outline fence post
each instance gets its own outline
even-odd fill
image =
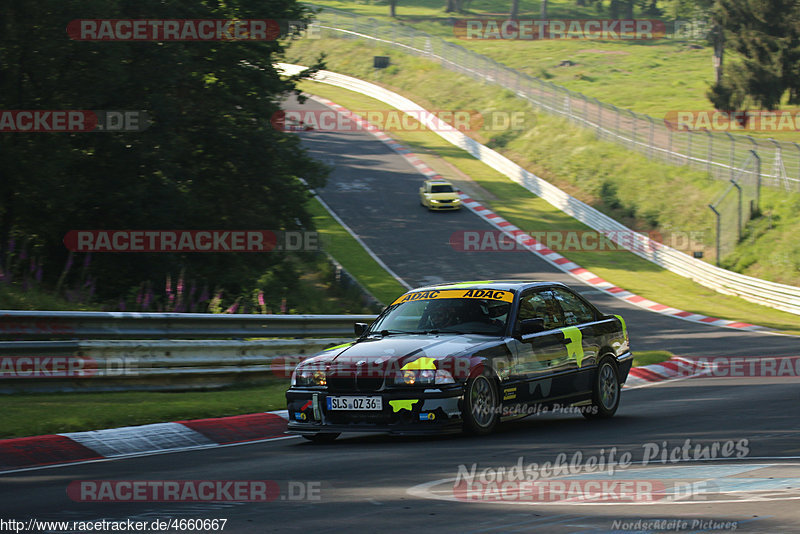
[[[733,179],[729,180],[737,190],[738,195],[737,210],[737,242],[741,241],[742,231],[742,189],[740,185]]]
[[[669,163],[672,163],[673,155],[673,133],[671,128],[667,127],[666,129],[668,137],[667,158],[666,158]]]
[[[720,265],[720,227],[721,229],[720,220],[720,214],[711,203],[708,207],[712,210],[716,217],[716,266],[719,267]]]
[[[585,126],[588,124],[588,99],[585,95],[581,94],[581,98],[582,98],[584,103],[583,110],[583,116],[582,118]]]
[[[799,146],[796,142],[792,142],[792,143],[797,150],[798,152],[798,157],[800,157],[800,144]],[[800,160],[798,160],[798,180],[800,180]]]
[[[755,211],[756,213],[760,213],[760,200],[761,178],[761,158],[755,150],[751,150],[751,153],[754,158],[755,162],[756,172],[756,188]],[[751,213],[752,218],[753,213]]]
[[[572,109],[570,93],[569,89],[564,88],[564,97],[565,109],[568,119],[573,119],[572,114]]]
[[[596,132],[597,137],[600,138],[601,136],[602,109],[602,105],[598,99],[594,98],[593,100],[595,101],[597,107],[598,113]]]
[[[734,171],[735,165],[735,149],[736,141],[730,133],[726,131],[725,134],[728,136],[730,144],[729,156],[730,178],[733,179],[735,175]]]

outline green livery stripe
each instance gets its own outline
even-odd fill
[[[625,339],[628,340],[628,335],[627,331],[626,322],[625,321],[621,315],[614,315],[620,322],[622,327],[623,333]]]
[[[406,400],[390,400],[389,403],[393,410],[393,412],[397,412],[403,409],[410,411],[412,410],[414,404],[418,403],[420,399],[410,399]]]
[[[584,350],[582,344],[582,333],[578,327],[574,326],[571,326],[560,329],[564,335],[565,339],[568,341],[566,345],[569,359],[575,359],[579,368],[581,367],[584,356]]]
[[[353,342],[348,342],[350,343],[346,343],[327,348],[328,349],[324,349],[324,351],[329,351],[339,349],[345,347],[347,347],[353,344]]]

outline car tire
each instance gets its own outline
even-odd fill
[[[325,443],[330,443],[337,439],[340,433],[317,433],[315,434],[303,434],[302,437],[314,443],[320,444]]]
[[[617,412],[621,397],[621,386],[619,380],[617,366],[613,358],[607,356],[601,359],[594,378],[592,397],[592,402],[590,406],[585,407],[582,413],[587,419],[604,419],[612,417]]]
[[[499,420],[499,412],[498,390],[495,380],[487,372],[471,377],[467,382],[464,394],[464,408],[463,412],[464,428],[465,433],[477,435],[486,435],[493,431]]]

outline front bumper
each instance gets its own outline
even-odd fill
[[[440,211],[441,210],[457,210],[461,208],[461,203],[453,203],[441,204],[427,203],[430,210]]]
[[[634,358],[633,353],[629,351],[617,357],[618,377],[620,384],[624,384],[626,381],[633,363]]]
[[[290,388],[286,394],[289,415],[288,432],[301,434],[357,432],[386,432],[396,434],[420,434],[458,432],[462,430],[461,408],[463,403],[463,386],[456,385],[451,387],[413,390],[389,390],[373,392],[330,393],[324,390],[309,388]],[[381,396],[383,408],[379,411],[355,411],[329,410],[327,400],[327,396]]]

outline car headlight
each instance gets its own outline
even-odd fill
[[[325,386],[327,382],[325,371],[314,367],[306,367],[304,368],[298,368],[293,372],[291,380],[291,386]]]
[[[427,385],[442,385],[455,383],[454,379],[448,371],[442,370],[405,370],[394,373],[393,385],[418,385],[422,386]]]

